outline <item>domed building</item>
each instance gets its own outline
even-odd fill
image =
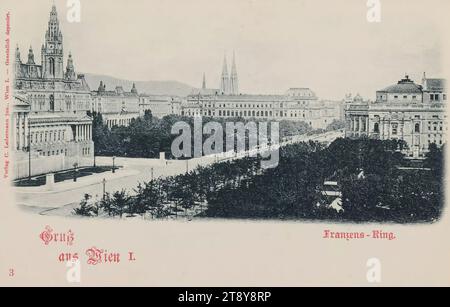
[[[411,80],[407,74],[404,79],[402,79],[396,84],[387,87],[383,89],[376,92],[376,103],[399,103],[403,104],[408,103],[417,103],[422,102],[422,86],[416,84]]]
[[[376,101],[372,103],[362,101],[355,98],[353,102],[347,103],[345,112],[346,122],[346,137],[352,138],[359,137],[367,137],[384,140],[391,139],[405,140],[409,148],[404,152],[411,158],[423,158],[428,151],[429,145],[433,143],[441,147],[445,141],[445,135],[448,126],[444,108],[447,97],[446,90],[446,83],[444,79],[429,79],[424,75],[421,85],[417,84],[407,76],[396,83],[376,92]]]

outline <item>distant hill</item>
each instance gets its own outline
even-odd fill
[[[134,82],[139,93],[144,93],[157,95],[186,96],[191,93],[194,88],[192,86],[176,81],[133,81],[121,79],[109,76],[89,73],[84,73],[87,82],[92,90],[97,90],[101,80],[105,84],[107,90],[114,90],[116,86],[122,86],[125,91],[130,91]]]

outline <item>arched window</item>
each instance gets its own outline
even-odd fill
[[[379,123],[375,123],[374,126],[374,131],[375,133],[379,133]]]
[[[55,62],[54,58],[50,58],[49,61],[49,65],[50,73],[53,77],[55,74]]]
[[[421,124],[417,123],[415,125],[415,133],[420,133],[420,125]]]
[[[50,111],[52,111],[53,113],[55,105],[54,104],[54,96],[52,93],[50,96]]]

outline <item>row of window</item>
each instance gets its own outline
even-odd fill
[[[67,156],[67,149],[63,149],[59,150],[54,151],[56,150],[54,150],[45,152],[45,151],[40,152],[41,155],[44,156],[53,156],[63,154],[66,156]]]
[[[43,143],[50,142],[62,141],[65,140],[65,131],[63,130],[56,130],[58,131],[39,132],[31,133],[31,138],[30,140],[31,144]]]
[[[441,141],[440,139],[437,143],[435,139],[434,141],[428,140],[428,142],[429,144],[434,143],[441,145],[443,144],[442,138]]]
[[[431,101],[439,101],[439,94],[430,94],[429,96]],[[447,98],[446,94],[442,94],[442,100],[447,100]]]
[[[443,127],[441,126],[435,126],[434,125],[433,130],[431,126],[428,126],[428,131],[443,131]],[[398,129],[398,125],[397,123],[393,123],[392,126],[392,133],[393,135],[397,135]],[[421,131],[420,123],[416,123],[414,126],[414,132],[416,133],[420,133]],[[379,133],[380,131],[379,123],[375,123],[374,126],[374,130],[373,128],[374,133]],[[364,123],[363,122],[363,127],[365,127]],[[365,130],[365,128],[362,129]],[[445,129],[448,130],[448,128]]]
[[[82,151],[83,156],[87,156],[90,155],[91,149],[89,148],[83,148]]]
[[[399,98],[408,99],[410,96],[412,100],[417,100],[420,98],[416,95],[411,95],[413,96],[405,95],[400,96],[398,95],[393,95],[394,99],[401,99]],[[440,94],[431,93],[433,94],[429,94],[429,99],[432,101],[437,101],[441,100],[439,98]],[[385,95],[381,95],[377,97],[381,100],[386,100],[387,96]],[[446,94],[442,94],[442,100],[447,100],[447,96]]]
[[[437,127],[439,126],[432,126],[434,127],[428,126],[428,131],[436,131],[440,130],[438,131],[443,131],[443,127],[441,126]]]
[[[242,111],[222,110],[218,110],[218,116],[235,117],[239,116],[242,117],[265,117],[265,118],[269,117],[273,117],[273,111],[248,111],[246,110]],[[183,110],[180,115],[186,116],[190,116],[201,115],[202,113],[201,111],[196,111],[186,110],[188,111]],[[288,112],[277,112],[274,116],[284,117],[288,117]],[[202,115],[209,116],[215,116],[215,112],[209,111],[204,111]],[[290,113],[290,117],[299,117],[299,114],[295,113]],[[305,114],[303,112],[302,117],[305,118]]]
[[[248,110],[240,111],[231,111],[229,110],[225,111],[219,110],[218,112],[219,116],[232,116],[230,117],[237,116],[245,116],[260,117],[272,117],[273,115],[273,111],[247,111]]]
[[[39,153],[43,156],[53,156],[63,154],[66,156],[67,156],[67,149],[56,149],[58,150],[46,151],[42,151]],[[89,156],[91,152],[91,148],[82,148],[82,155],[85,156]]]
[[[249,104],[219,104],[218,107],[221,108],[271,108],[274,106],[271,104]],[[208,103],[207,107],[212,108],[210,107],[214,107],[214,105],[209,105]],[[283,103],[282,104],[281,102],[280,107],[283,107]]]
[[[34,111],[49,111],[47,110],[54,111],[55,109],[55,100],[53,95],[50,95],[47,99],[46,95],[40,94],[30,95],[28,98]],[[71,95],[66,95],[64,99],[65,103],[65,111],[69,111],[73,110],[76,100],[77,100],[75,95],[69,96]],[[90,108],[90,103],[87,99],[86,101],[78,101],[76,104],[78,110],[86,110]]]
[[[219,110],[216,112],[209,110],[208,111],[194,110],[187,109],[182,111],[181,115],[191,116],[204,114],[202,115],[207,116],[215,116],[216,114],[219,116],[236,117],[234,116],[255,117],[270,117],[274,116],[274,111],[257,111],[251,110],[253,111],[247,110],[242,111],[226,110]],[[275,112],[275,116],[284,117],[298,118],[300,117],[304,119],[306,118],[305,112],[299,113],[301,112],[289,112],[291,113],[285,112]],[[317,115],[327,116],[327,112],[323,112]],[[310,113],[310,118],[314,115],[311,111]]]
[[[412,95],[412,100],[417,100],[417,96],[416,95]],[[402,98],[404,99],[408,99],[408,95],[403,95]],[[398,99],[399,97],[398,95],[394,95],[394,99]]]
[[[109,127],[118,126],[128,126],[131,122],[133,118],[129,118],[127,119],[109,119],[107,120],[107,124]]]
[[[401,116],[405,116],[405,114],[404,112],[401,112],[397,113],[392,113],[392,115],[395,119],[395,116],[399,117]],[[420,115],[414,115],[414,119],[425,119]],[[440,116],[438,115],[434,115],[430,118],[435,119],[440,119]],[[378,115],[374,115],[374,119],[379,120],[380,120],[380,116]],[[444,120],[446,118],[448,117],[445,115],[443,115]],[[432,121],[428,121],[428,122],[430,125]]]
[[[274,105],[273,104],[251,104],[233,103],[230,103],[226,104],[218,104],[217,107],[220,108],[273,108],[274,106]],[[215,105],[208,102],[208,103],[203,102],[203,107],[209,107],[207,108],[215,107]],[[283,108],[283,107],[288,105],[288,103],[284,103],[282,102],[280,103],[275,105],[277,107]],[[296,105],[305,105],[307,101],[296,101]],[[291,104],[294,102],[290,102]]]

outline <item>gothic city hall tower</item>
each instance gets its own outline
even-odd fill
[[[57,15],[56,9],[54,6],[50,14],[50,19],[48,23],[48,29],[45,36],[45,43],[42,47],[42,60],[43,78],[49,78],[62,79],[64,75],[63,72],[63,39],[62,34],[59,28],[59,23]]]
[[[68,54],[65,69],[63,36],[55,5],[53,5],[50,15],[44,41],[41,50],[41,64],[36,64],[36,58],[31,45],[25,62],[22,59],[19,46],[16,47],[14,81],[14,98],[11,139],[11,147],[14,152],[13,177],[15,179],[56,172],[77,167],[89,166],[93,165],[94,145],[92,139],[92,118],[88,116],[91,102],[91,92],[83,74],[76,74],[73,56]]]

